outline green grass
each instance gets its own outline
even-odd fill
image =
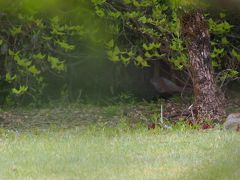
[[[172,130],[170,131],[156,130],[148,131],[145,127],[141,126],[133,130],[127,128],[123,123],[118,126],[113,128],[105,127],[89,126],[85,128],[62,129],[52,128],[45,130],[35,129],[18,133],[11,131],[7,131],[2,129],[0,139],[0,179],[58,179],[152,179],[239,179],[240,175],[240,134],[218,130],[204,131],[191,130],[181,131]]]
[[[162,101],[155,103],[150,103],[146,102],[103,106],[86,105],[82,104],[57,105],[41,108],[21,108],[0,110],[0,161],[0,180],[31,179],[48,179],[52,180],[71,179],[153,179],[201,179],[240,179],[240,133],[223,131],[220,126],[213,130],[204,131],[190,128],[185,121],[179,121],[174,125],[172,119],[167,123],[174,127],[170,130],[164,130],[159,128],[152,130],[147,130],[147,122],[154,121],[159,117],[160,104],[164,104],[164,111],[171,112],[174,110],[189,107],[189,104],[182,104],[178,102],[169,102]]]

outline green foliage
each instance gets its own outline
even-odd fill
[[[138,66],[143,67],[148,67],[151,63],[152,60],[159,60],[167,62],[173,65],[178,70],[185,70],[188,66],[188,54],[186,46],[186,42],[184,38],[181,34],[181,12],[187,11],[191,11],[195,8],[205,8],[206,12],[205,16],[207,18],[212,39],[211,40],[212,50],[211,55],[213,68],[217,71],[223,71],[226,69],[231,69],[231,72],[238,71],[237,67],[239,66],[239,57],[237,50],[239,45],[233,47],[234,39],[229,38],[228,34],[232,33],[234,26],[227,21],[228,14],[221,12],[217,15],[207,8],[210,4],[206,1],[189,0],[183,1],[176,0],[162,1],[152,0],[150,1],[146,0],[142,1],[138,0],[130,1],[126,0],[118,3],[101,1],[95,2],[94,5],[104,13],[104,16],[100,17],[115,24],[118,23],[119,31],[111,32],[113,34],[114,40],[110,40],[106,45],[109,59],[115,62],[122,62],[126,64],[132,62]],[[237,73],[228,73],[228,76],[232,75],[236,76]],[[128,52],[132,52],[131,56],[129,56]],[[229,51],[231,51],[231,56],[229,56]],[[233,57],[236,61],[232,62]]]
[[[178,11],[193,10],[189,7],[202,7],[202,2],[194,0],[188,1],[171,0],[167,1],[151,0],[136,0],[132,1],[128,0],[120,1],[93,0],[89,1],[84,0],[70,1],[57,0],[41,1],[20,0],[10,4],[5,1],[0,0],[0,4],[3,12],[0,17],[3,27],[0,31],[0,50],[1,60],[0,67],[1,71],[0,76],[1,90],[8,93],[4,94],[9,99],[27,94],[32,97],[39,96],[47,85],[47,75],[63,77],[73,61],[68,59],[68,55],[80,49],[78,44],[91,44],[91,49],[97,50],[104,47],[106,51],[106,57],[113,62],[127,65],[131,63],[143,68],[149,67],[153,60],[163,61],[178,70],[184,71],[188,66],[188,60],[186,43],[181,33],[181,13]],[[232,34],[237,28],[231,24],[228,12],[213,13],[211,10],[205,9],[211,35],[212,53],[211,51],[212,64],[215,70],[220,74],[220,80],[229,79],[239,77],[239,65],[240,63],[239,44]],[[28,87],[22,89],[19,87]]]
[[[123,1],[120,8],[113,4],[109,4],[104,2],[98,3],[94,3],[97,7],[102,9],[106,15],[103,17],[109,21],[116,21],[120,23],[123,22],[123,29],[119,31],[124,31],[124,36],[120,39],[112,40],[107,43],[108,55],[109,59],[115,62],[121,61],[127,64],[132,61],[138,66],[143,67],[148,67],[151,60],[156,60],[169,58],[168,60],[174,64],[179,69],[183,69],[183,66],[187,63],[180,62],[176,62],[180,59],[179,56],[185,57],[186,52],[183,41],[180,37],[180,20],[175,11],[165,3],[160,3],[156,0],[150,1]],[[124,44],[124,50],[121,50],[121,44]],[[120,32],[112,32],[117,36]],[[170,51],[166,55],[166,49],[170,49]],[[130,37],[134,34],[136,34],[136,38]],[[127,9],[125,11],[121,11],[121,8]],[[119,17],[123,18],[120,21]],[[184,58],[184,62],[187,60]],[[148,10],[146,13],[146,8]],[[126,28],[128,30],[126,33]],[[169,41],[171,42],[169,46]]]
[[[214,33],[218,33],[221,34],[230,32],[230,31],[232,27],[227,21],[225,21],[218,23],[211,18],[208,20],[209,24],[210,31]]]
[[[20,14],[16,17],[16,15],[7,14],[1,19],[8,18],[10,21],[5,21],[4,28],[0,29],[1,43],[1,59],[2,57],[1,66],[5,70],[1,72],[1,76],[6,78],[1,78],[1,83],[5,82],[9,84],[8,89],[9,97],[15,97],[14,95],[20,96],[27,92],[30,94],[41,94],[42,89],[44,86],[44,75],[49,71],[54,71],[59,74],[65,70],[65,61],[60,60],[62,55],[61,49],[66,52],[73,51],[75,47],[69,43],[67,41],[77,33],[81,33],[82,29],[80,29],[75,26],[70,26],[61,22],[58,17],[50,18],[41,18],[37,16],[33,16]],[[16,27],[13,23],[18,24]]]
[[[224,82],[225,80],[238,77],[240,74],[238,71],[231,69],[224,71],[220,77],[220,80]]]
[[[209,26],[209,29],[213,37],[211,40],[212,52],[211,51],[212,64],[213,68],[218,71],[222,71],[220,73],[219,80],[223,82],[227,80],[233,79],[237,77],[239,77],[239,71],[238,67],[240,64],[238,59],[240,56],[238,58],[237,48],[240,45],[235,43],[234,39],[232,39],[230,34],[232,33],[234,26],[229,24],[230,23],[226,21],[226,18],[227,14],[223,13],[219,13],[217,17],[215,17],[215,21],[213,18],[209,18],[208,22]]]
[[[92,2],[84,0],[71,1],[57,0],[38,0],[34,1],[28,0],[20,0],[9,3],[6,1],[0,0],[1,10],[1,14],[0,18],[3,27],[0,31],[0,54],[1,58],[0,67],[1,104],[9,101],[18,103],[25,99],[39,101],[50,85],[49,83],[57,81],[66,81],[66,71],[74,63],[79,60],[84,60],[78,51],[85,51],[84,53],[92,55],[98,51],[107,35],[104,28],[104,22],[94,14],[94,9]],[[19,93],[13,93],[12,89],[19,90],[20,87],[27,87],[26,91]],[[102,3],[106,1],[92,1],[98,4]],[[112,26],[112,30],[117,30],[117,26]],[[126,58],[121,54],[122,58]]]
[[[75,46],[73,45],[71,45],[64,41],[56,40],[58,41],[55,41],[56,44],[67,52],[70,51],[74,50]]]
[[[185,69],[183,68],[186,67],[188,59],[188,57],[184,54],[177,56],[171,59],[170,61],[174,64],[177,69],[181,70]]]
[[[177,51],[179,53],[183,53],[184,49],[182,46],[182,42],[180,38],[180,21],[178,17],[176,12],[172,11],[170,7],[163,3],[159,3],[155,0],[151,1],[126,1],[122,2],[121,7],[125,7],[126,11],[121,11],[121,8],[115,7],[114,4],[111,4],[103,2],[94,4],[99,8],[102,8],[102,10],[106,16],[102,17],[109,21],[122,23],[120,22],[123,21],[123,25],[119,26],[124,28],[119,30],[124,32],[124,36],[119,39],[111,40],[106,44],[108,51],[108,55],[109,59],[115,62],[119,62],[120,61],[126,64],[132,61],[138,66],[143,67],[149,67],[149,61],[154,60],[163,59],[167,57],[165,49],[170,47],[168,46],[166,47],[167,42],[172,40],[171,49],[172,47],[171,55],[176,53],[172,51]],[[114,36],[118,36],[119,32],[112,32]],[[136,38],[130,37],[134,34],[136,34]],[[144,11],[148,8],[148,12]],[[124,49],[122,49],[122,45],[124,45]],[[169,39],[165,37],[171,37]],[[128,30],[126,33],[126,28]]]
[[[148,67],[149,66],[146,60],[144,60],[144,58],[140,56],[137,56],[135,62],[136,65],[144,67]]]
[[[28,87],[24,86],[20,86],[19,89],[14,88],[12,89],[12,93],[17,94],[15,95],[20,95],[24,93],[28,90]]]
[[[64,70],[64,62],[61,61],[57,58],[52,56],[48,56],[48,59],[47,59],[50,64],[51,64],[51,68],[55,70],[60,71]]]
[[[233,48],[232,53],[233,57],[237,59],[239,62],[240,60],[240,53],[239,53],[234,49]]]
[[[144,43],[143,46],[144,50],[149,51],[151,50],[160,48],[161,45],[160,44],[152,43],[148,44],[148,45]]]

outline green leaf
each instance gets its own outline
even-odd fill
[[[108,15],[116,19],[121,16],[121,12],[117,11],[115,12],[110,12]]]
[[[40,53],[36,54],[34,54],[33,57],[34,59],[39,60],[43,60],[46,56]]]
[[[40,71],[35,67],[37,66],[33,65],[28,68],[28,69],[32,74],[36,75],[40,74]]]
[[[156,51],[153,55],[154,57],[158,57],[158,58],[166,56],[166,54],[164,54],[166,53],[160,54],[157,52]]]
[[[183,43],[182,39],[178,38],[174,37],[176,38],[173,38],[170,46],[170,49],[178,52],[182,52],[184,50]]]
[[[144,57],[150,58],[153,56],[148,52],[147,51],[144,55],[146,56]]]
[[[15,56],[16,53],[16,55],[20,52],[15,53],[15,52],[10,49],[9,48],[8,53],[10,56]]]
[[[10,82],[16,79],[16,75],[12,76],[11,75],[8,71],[5,76],[5,80],[8,82]]]
[[[105,16],[105,14],[103,10],[98,7],[95,7],[95,11],[98,16],[101,17]]]
[[[53,37],[47,36],[42,36],[43,39],[47,41],[50,41],[52,38]]]
[[[239,62],[240,60],[240,53],[239,53],[235,50],[233,48],[232,53],[233,57],[235,57]]]
[[[100,5],[106,2],[106,0],[91,0],[91,2],[95,5]]]
[[[219,15],[221,18],[225,18],[226,16],[226,14],[221,12]]]
[[[132,50],[127,53],[129,57],[133,57],[135,55],[133,51]]]
[[[63,36],[65,35],[65,32],[63,32],[55,28],[53,28],[51,32],[52,35],[56,35]],[[52,40],[52,37],[48,37],[51,38]]]
[[[73,45],[71,45],[64,41],[57,40],[56,42],[55,40],[55,43],[66,51],[66,52],[71,51],[75,49],[75,46]]]
[[[12,36],[16,36],[16,35],[21,33],[22,31],[21,26],[17,27],[13,27],[10,31],[10,32]]]
[[[230,43],[227,39],[226,37],[222,37],[221,42],[223,45],[228,45]]]
[[[214,49],[212,53],[211,54],[211,58],[215,58],[218,57],[224,53],[224,48],[219,49],[215,47],[214,48]]]
[[[111,61],[116,62],[120,61],[120,59],[118,55],[119,54],[115,54],[114,51],[109,50],[107,53],[108,57]]]
[[[121,53],[120,49],[116,46],[114,49],[114,54],[117,55]]]
[[[20,86],[19,89],[13,88],[12,91],[13,94],[20,95],[24,93],[28,90],[28,87],[26,86]]]
[[[139,18],[138,21],[144,23],[144,24],[147,23],[147,19],[146,16],[143,16]]]
[[[183,69],[186,65],[188,59],[186,55],[184,54],[177,56],[170,59],[170,63],[171,61],[175,66],[177,69],[182,70],[183,70]]]
[[[225,81],[226,79],[238,77],[239,76],[239,72],[235,70],[231,69],[230,69],[226,71],[225,71],[220,78],[221,81]]]
[[[13,51],[9,49],[8,51],[9,55],[13,57],[13,58],[17,63],[19,66],[26,67],[30,66],[32,63],[32,62],[24,58],[22,60],[19,55],[20,51],[16,52]]]
[[[128,5],[129,4],[133,1],[129,0],[124,0],[124,3]]]
[[[49,56],[48,57],[48,62],[50,62],[52,70],[53,69],[59,71],[63,71],[65,69],[64,62],[60,61],[57,57]]]
[[[148,51],[152,49],[152,47],[148,47],[147,44],[144,43],[143,46],[144,50]]]
[[[40,28],[44,28],[44,25],[41,19],[36,19],[35,21],[36,25]]]
[[[53,24],[59,24],[60,19],[58,18],[60,17],[56,16],[52,18],[51,21]]]
[[[208,21],[210,31],[214,33],[222,34],[227,33],[230,31],[233,26],[228,23],[227,21],[222,21],[224,22],[219,23],[215,21],[214,21],[211,17]]]
[[[108,49],[112,49],[114,46],[114,40],[113,39],[111,40],[107,43],[106,42],[106,46]]]
[[[144,60],[141,56],[137,56],[136,60],[135,61],[136,65],[144,67],[149,67],[149,65],[146,60]]]
[[[121,60],[125,65],[129,64],[131,58],[129,57],[127,57],[127,58],[122,55],[121,56]]]
[[[218,68],[219,66],[219,64],[215,61],[217,60],[212,60],[212,67],[214,68]]]
[[[160,48],[161,44],[157,43],[149,43],[148,46],[145,42],[143,45],[144,50],[149,51],[155,49]]]
[[[20,58],[18,54],[15,54],[13,58],[14,58],[14,59],[17,63],[19,66],[26,67],[30,66],[32,63],[32,62],[28,60],[23,58],[23,59]]]

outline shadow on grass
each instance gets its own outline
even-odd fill
[[[234,180],[240,179],[240,146],[239,142],[236,142],[233,141],[225,143],[224,148],[220,151],[222,152],[216,152],[217,156],[212,159],[214,159],[213,161],[209,160],[209,161],[203,163],[201,167],[198,168],[200,169],[193,169],[185,173],[181,178],[182,179],[193,179],[210,180],[215,179],[220,180],[224,179],[229,180],[229,179]],[[239,137],[240,139],[240,135],[239,133]]]

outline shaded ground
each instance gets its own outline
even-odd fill
[[[55,126],[63,128],[69,128],[79,126],[83,126],[94,123],[99,124],[105,124],[109,126],[115,126],[119,121],[124,120],[128,121],[133,128],[135,123],[145,123],[153,121],[160,118],[160,114],[161,104],[163,107],[163,113],[164,119],[171,123],[177,121],[182,118],[186,118],[186,116],[182,116],[191,104],[189,100],[182,101],[180,97],[176,97],[169,100],[160,100],[156,102],[140,102],[128,104],[127,103],[123,104],[103,106],[98,106],[79,104],[74,104],[60,105],[62,104],[48,106],[44,108],[20,108],[0,111],[0,125],[5,128],[12,129],[16,129],[43,128],[47,128],[50,126]],[[235,94],[234,97],[228,98],[227,109],[227,113],[236,112],[240,112],[240,97]]]

